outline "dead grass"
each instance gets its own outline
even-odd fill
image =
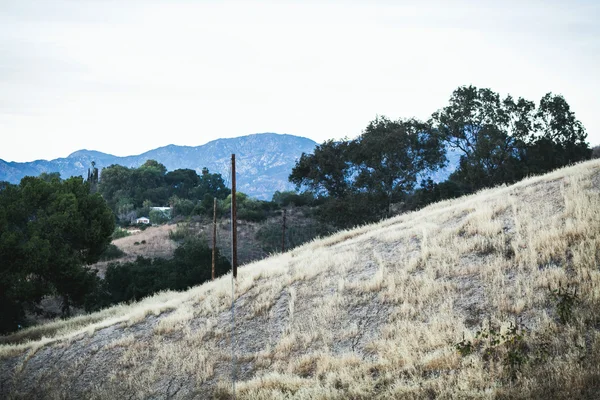
[[[327,237],[241,268],[236,283],[235,336],[231,336],[231,277],[225,277],[182,293],[163,293],[136,304],[114,307],[103,312],[30,329],[10,339],[31,342],[0,346],[0,395],[16,397],[36,397],[42,389],[44,397],[86,398],[231,398],[232,357],[236,358],[237,397],[250,399],[541,398],[595,398],[600,388],[600,189],[595,185],[600,175],[600,162],[592,161],[464,198],[437,203],[419,211]],[[557,301],[550,292],[560,286],[577,287],[578,301],[572,306],[566,326],[559,321]],[[487,323],[506,335],[515,319],[526,328],[520,340],[501,339],[497,345],[478,337],[476,332]],[[463,338],[475,347],[462,357],[455,347]],[[508,361],[514,355],[527,358],[516,367]]]

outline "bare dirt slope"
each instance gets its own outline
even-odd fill
[[[163,293],[135,304],[115,307],[96,314],[34,328],[7,339],[16,341],[43,337],[30,342],[0,347],[0,398],[80,398],[105,399],[232,398],[232,373],[236,373],[236,398],[263,399],[481,398],[598,398],[600,383],[600,161],[592,161],[522,182],[435,205],[372,225],[341,233],[240,268],[235,290],[235,326],[232,330],[231,304],[232,286],[230,275],[182,293]]]

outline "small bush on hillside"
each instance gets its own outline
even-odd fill
[[[126,237],[131,235],[127,230],[117,227],[114,231],[112,235],[112,240],[115,240],[121,238]]]
[[[107,261],[116,259],[121,257],[125,255],[125,254],[120,248],[115,245],[111,243],[112,244],[109,244],[104,252],[100,257],[100,261]]]
[[[187,239],[192,238],[195,236],[195,235],[192,229],[187,225],[181,225],[174,229],[170,231],[169,232],[169,239],[174,241],[177,242],[182,242]]]
[[[526,340],[530,335],[529,331],[519,322],[510,322],[508,328],[503,332],[499,326],[494,326],[490,320],[487,326],[483,326],[477,331],[473,340],[466,340],[463,334],[463,339],[454,345],[454,348],[464,357],[474,354],[480,355],[483,361],[487,363],[499,363],[504,366],[507,377],[511,382],[517,379],[518,374],[527,363],[533,360],[533,352]]]
[[[573,309],[578,302],[579,302],[579,298],[577,294],[577,288],[573,288],[568,285],[564,288],[563,288],[561,283],[557,289],[551,290],[551,295],[552,299],[556,302],[556,310],[559,320],[563,324],[567,324],[572,319],[573,315]]]

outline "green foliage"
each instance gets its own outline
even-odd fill
[[[191,200],[187,199],[183,199],[176,196],[172,196],[170,200],[170,204],[172,205],[173,209],[173,216],[187,216],[191,215],[195,207],[195,203]]]
[[[163,224],[169,221],[169,216],[164,212],[160,210],[151,210],[149,213],[149,218],[151,223],[154,224]]]
[[[453,178],[468,186],[471,192],[486,186],[492,186],[506,182],[513,182],[524,177],[528,173],[523,165],[525,142],[532,132],[532,121],[535,104],[520,97],[516,102],[510,95],[503,99],[496,93],[488,89],[479,89],[473,86],[456,88],[451,97],[449,105],[433,114],[433,120],[442,139],[448,147],[461,153],[460,165]]]
[[[328,140],[322,144],[317,146],[312,154],[307,154],[303,153],[297,162],[289,177],[289,181],[295,184],[298,189],[303,188],[307,188],[319,196],[340,197],[351,191],[351,186],[349,181],[353,172],[352,156],[354,142],[347,140],[338,141]]]
[[[169,238],[174,241],[179,242],[183,240],[189,236],[190,235],[190,231],[186,228],[178,227],[179,228],[169,231]]]
[[[130,233],[126,230],[119,227],[116,227],[112,234],[111,239],[114,240],[125,237],[130,236]]]
[[[283,191],[285,192],[276,191],[272,197],[272,203],[275,203],[278,207],[282,208],[292,206],[300,207],[314,204],[315,200],[314,196],[312,192],[308,191],[302,193],[298,193],[293,191]]]
[[[466,340],[464,334],[462,340],[454,345],[454,348],[458,351],[461,356],[465,357],[473,353],[473,345],[472,341],[468,340]]]
[[[313,155],[303,154],[296,164],[289,179],[299,189],[307,189],[326,199],[319,208],[319,213],[322,220],[333,224],[338,227],[350,227],[358,224],[375,221],[391,213],[391,204],[407,197],[414,188],[420,175],[438,168],[443,165],[445,158],[439,136],[431,124],[418,121],[414,119],[393,121],[382,116],[369,123],[363,134],[354,140],[328,141],[316,147]],[[278,198],[273,200],[283,201]]]
[[[322,218],[342,228],[376,220],[392,214],[393,205],[404,201],[403,210],[419,208],[436,201],[468,194],[485,187],[514,182],[528,175],[541,173],[589,158],[593,155],[586,140],[585,130],[563,97],[548,93],[541,99],[537,108],[534,102],[521,98],[515,99],[509,95],[504,98],[490,89],[464,86],[454,90],[447,106],[432,114],[432,118],[425,123],[414,119],[393,121],[385,117],[378,117],[370,122],[362,134],[354,140],[327,141],[316,147],[313,154],[302,154],[288,178],[298,190],[311,191],[319,197],[319,212]],[[424,177],[444,164],[446,151],[457,151],[460,155],[459,165],[446,182],[436,183]],[[368,199],[370,208],[358,203]],[[420,179],[422,187],[414,189]],[[281,202],[280,195],[274,201]]]
[[[117,258],[119,258],[125,255],[125,253],[119,248],[115,245],[111,243],[107,247],[105,251],[100,255],[99,261],[106,261],[113,260]]]
[[[192,286],[200,284],[211,279],[211,269],[212,251],[201,238],[188,238],[175,252],[172,260],[158,259],[153,259],[138,257],[136,261],[120,264],[110,264],[106,273],[104,290],[107,297],[98,304],[111,304],[141,299],[162,290],[185,290]],[[217,248],[216,276],[220,276],[227,273],[231,268],[229,262],[221,256]]]
[[[114,216],[100,195],[90,193],[89,184],[77,177],[62,181],[56,177],[44,178],[25,177],[19,185],[6,185],[0,192],[0,301],[3,305],[0,326],[2,332],[13,330],[21,323],[26,309],[32,309],[45,295],[57,295],[62,298],[64,315],[69,315],[71,305],[83,305],[86,294],[92,291],[96,282],[95,273],[83,266],[96,262],[109,244],[114,227]]]
[[[600,158],[600,145],[599,145],[592,148],[592,153],[591,158],[596,159]]]
[[[500,362],[506,369],[507,376],[511,381],[515,380],[522,369],[532,358],[532,351],[526,340],[530,332],[519,321],[510,322],[508,327],[503,334],[500,328],[494,326],[488,319],[488,327],[482,326],[476,333],[473,341],[465,339],[464,334],[461,341],[452,346],[464,357],[474,354],[479,354],[485,362]]]
[[[407,197],[406,205],[406,209],[411,210],[419,209],[432,203],[448,199],[459,197],[468,193],[469,189],[459,182],[453,180],[449,180],[439,183],[435,183],[430,178],[421,182],[421,187],[417,189]]]
[[[324,203],[320,205],[316,213],[318,220],[323,224],[330,224],[340,229],[351,228],[358,225],[377,221],[386,216],[388,208],[388,202],[386,197],[377,194],[365,193],[355,193],[346,195],[340,198],[328,198]]]
[[[198,176],[194,170],[186,169],[178,169],[167,173],[165,166],[153,160],[149,160],[138,168],[128,168],[117,165],[112,165],[102,170],[99,190],[121,222],[127,223],[136,217],[149,216],[152,206],[164,206],[169,203],[173,208],[173,216],[189,216],[193,213],[198,202],[206,197],[222,199],[226,198],[230,191],[225,185],[220,174],[212,174],[205,168],[202,175]]]
[[[237,219],[253,222],[260,222],[265,220],[272,212],[276,206],[274,203],[251,198],[243,192],[236,192]],[[227,215],[231,207],[231,195],[228,195],[223,201],[219,203],[220,213],[222,215]]]
[[[577,294],[577,288],[567,285],[564,289],[560,283],[558,289],[553,289],[549,288],[551,297],[556,303],[556,310],[559,320],[563,324],[567,324],[573,318],[573,309],[580,301],[580,300]]]
[[[361,136],[354,141],[352,160],[357,169],[357,175],[353,182],[354,189],[387,198],[388,215],[391,203],[396,199],[401,198],[413,190],[419,175],[436,169],[443,165],[445,158],[439,138],[431,124],[418,121],[414,119],[392,121],[384,117],[378,117],[369,124]]]

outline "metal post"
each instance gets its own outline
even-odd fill
[[[237,223],[236,200],[236,183],[235,160],[235,154],[232,154],[232,180],[231,205],[232,243],[232,263],[233,279],[237,278]]]
[[[282,254],[285,250],[285,239],[286,221],[286,209],[284,209],[283,212],[283,216],[282,235],[282,241],[281,248]]]
[[[212,272],[211,276],[213,281],[215,279],[215,275],[216,253],[216,237],[217,229],[216,216],[217,200],[215,196],[214,200],[213,209],[213,236],[212,257]]]

